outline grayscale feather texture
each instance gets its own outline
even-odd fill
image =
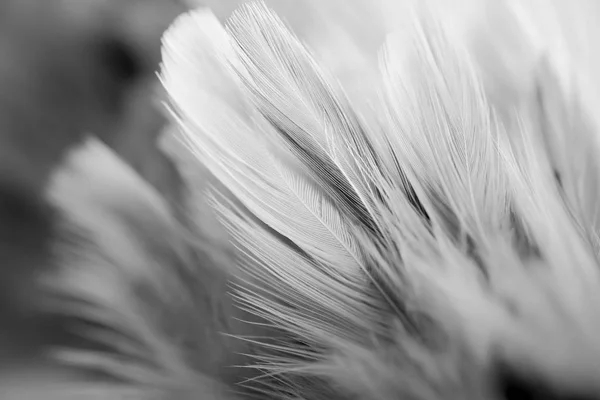
[[[171,98],[171,107],[187,146],[244,207],[216,187],[208,195],[244,258],[238,265],[245,280],[235,291],[241,305],[284,332],[276,345],[266,341],[255,366],[265,372],[264,380],[253,381],[276,398],[331,398],[326,386],[342,398],[482,399],[493,396],[485,375],[492,373],[494,361],[513,362],[560,383],[595,387],[598,343],[593,337],[600,315],[588,305],[598,301],[597,234],[597,126],[589,114],[580,85],[566,83],[581,72],[557,63],[555,48],[523,44],[523,65],[504,66],[489,61],[520,49],[507,40],[534,38],[511,2],[488,6],[488,14],[516,29],[475,37],[462,35],[430,7],[412,3],[386,38],[379,55],[379,74],[364,91],[373,100],[366,105],[347,96],[334,70],[323,69],[310,51],[267,6],[250,2],[234,12],[224,28],[210,12],[202,9],[183,17],[166,33],[162,80]]]
[[[161,79],[169,97],[167,104],[174,124],[171,157],[178,162],[185,179],[185,201],[178,210],[110,150],[93,139],[72,152],[63,167],[54,174],[47,196],[64,217],[64,231],[55,241],[62,268],[47,284],[63,295],[49,306],[74,323],[71,333],[81,344],[57,345],[52,357],[64,366],[104,373],[114,381],[97,390],[100,397],[230,400],[241,399],[506,400],[493,380],[501,365],[544,382],[554,390],[577,395],[599,395],[600,345],[596,333],[600,327],[599,298],[598,131],[595,70],[598,60],[592,49],[594,0],[580,0],[567,9],[558,1],[461,1],[466,7],[451,12],[436,1],[380,1],[363,5],[364,21],[332,0],[327,8],[309,0],[303,5],[328,24],[313,24],[296,36],[288,24],[263,2],[244,3],[223,25],[211,11],[202,8],[180,17],[164,36]],[[44,390],[57,398],[84,397],[75,383]],[[38,396],[18,391],[13,397]]]

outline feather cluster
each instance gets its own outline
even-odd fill
[[[567,391],[596,391],[600,359],[599,269],[598,212],[599,196],[598,125],[589,111],[597,104],[584,85],[588,63],[572,54],[573,65],[563,63],[568,53],[539,40],[542,27],[522,21],[526,12],[507,1],[488,5],[493,35],[480,28],[479,35],[457,35],[432,8],[414,4],[403,10],[402,23],[390,30],[380,52],[378,72],[366,71],[364,76],[377,76],[361,89],[369,104],[349,98],[343,85],[264,3],[248,3],[235,12],[224,27],[210,11],[201,9],[181,17],[165,35],[162,80],[170,96],[170,106],[188,151],[218,179],[207,195],[240,253],[233,292],[239,305],[277,332],[266,338],[246,337],[253,345],[251,366],[263,374],[244,383],[277,399],[494,399],[499,393],[490,378],[501,364],[533,375]],[[573,45],[558,22],[546,28]],[[590,8],[577,3],[581,16]],[[559,10],[548,4],[539,10]]]
[[[449,16],[421,3],[380,0],[370,16],[379,15],[385,33],[377,59],[361,45],[333,47],[327,43],[350,43],[332,19],[331,36],[314,52],[263,2],[250,2],[234,12],[225,26],[206,8],[182,16],[164,35],[162,79],[180,140],[173,154],[185,171],[187,200],[178,211],[104,146],[92,140],[73,153],[50,184],[49,197],[64,217],[65,232],[57,243],[64,274],[51,281],[63,295],[48,307],[60,311],[72,328],[53,356],[66,366],[102,373],[118,385],[85,387],[106,397],[230,400],[244,398],[312,400],[332,399],[499,400],[523,399],[527,394],[512,389],[502,371],[539,384],[542,397],[600,395],[600,315],[599,164],[597,104],[596,58],[589,44],[593,31],[594,0],[579,0],[567,10],[557,1],[484,1],[472,18]],[[56,397],[82,396],[75,384]],[[349,24],[359,38],[360,24]]]

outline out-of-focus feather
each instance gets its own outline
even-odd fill
[[[158,1],[151,5],[146,1],[130,1],[2,0],[0,6],[0,213],[1,226],[0,315],[3,327],[0,337],[0,365],[5,366],[16,360],[29,362],[38,358],[59,327],[45,314],[46,294],[40,284],[40,278],[55,271],[57,262],[51,249],[61,217],[43,195],[51,174],[61,163],[70,148],[79,144],[90,131],[105,139],[112,137],[127,113],[126,106],[135,87],[151,75],[158,65],[158,57],[160,28],[155,30],[154,53],[135,39],[146,36],[155,24],[156,19],[149,23],[143,33],[138,24],[128,24],[132,17],[121,12],[136,3],[137,10],[157,9]]]
[[[230,390],[227,385],[236,380],[233,365],[242,363],[239,353],[244,352],[238,342],[228,336],[232,314],[226,289],[229,269],[234,260],[226,245],[214,231],[220,229],[217,224],[210,226],[207,219],[202,220],[202,226],[195,226],[192,212],[186,228],[180,225],[163,199],[127,165],[101,143],[91,140],[71,154],[67,163],[53,176],[49,197],[63,215],[65,229],[57,239],[57,253],[61,261],[61,271],[48,282],[56,296],[48,307],[57,317],[65,320],[66,330],[55,346],[53,359],[60,365],[104,375],[168,397],[180,393],[196,394],[214,392],[214,399],[229,398]]]
[[[553,70],[547,60],[542,60],[535,72],[535,79],[531,94],[533,113],[537,112],[539,120],[538,125],[548,152],[550,163],[567,204],[577,222],[578,227],[592,244],[598,257],[598,237],[599,227],[598,205],[600,198],[599,185],[600,170],[596,155],[598,151],[598,129],[594,121],[583,106],[581,94],[574,85],[566,86]]]
[[[400,34],[391,37],[386,44],[383,68],[387,78],[384,85],[390,103],[388,111],[392,126],[387,132],[393,147],[399,153],[397,158],[403,160],[404,167],[412,170],[415,179],[427,190],[439,195],[463,225],[454,228],[484,241],[488,234],[487,229],[498,229],[506,217],[506,191],[495,148],[496,129],[493,118],[467,53],[449,43],[435,21],[420,22],[418,20],[405,38]]]

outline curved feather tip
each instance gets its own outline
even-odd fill
[[[162,81],[170,96],[170,107],[187,151],[217,179],[206,195],[228,230],[239,254],[233,291],[237,306],[271,329],[270,336],[258,338],[232,334],[253,344],[249,364],[257,373],[241,384],[275,399],[526,399],[600,394],[600,310],[600,280],[598,126],[592,111],[597,105],[588,87],[594,58],[580,51],[593,36],[565,34],[560,15],[558,5],[545,4],[537,24],[525,2],[485,2],[487,12],[468,20],[472,29],[456,30],[445,15],[419,3],[406,8],[397,26],[386,17],[387,36],[376,59],[354,75],[376,77],[361,91],[368,103],[346,95],[347,79],[336,80],[336,68],[312,52],[263,2],[246,3],[223,25],[205,8],[182,16],[164,36]],[[569,19],[588,19],[589,5],[583,1],[573,5]],[[334,57],[356,59],[331,47]],[[543,41],[549,31],[563,41]]]

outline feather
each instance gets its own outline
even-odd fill
[[[46,196],[61,223],[51,240],[60,271],[46,277],[47,313],[61,328],[45,360],[32,371],[39,386],[24,388],[21,368],[2,372],[2,387],[13,397],[38,397],[28,389],[59,398],[98,395],[106,397],[244,399],[512,400],[526,398],[596,398],[600,392],[599,294],[598,187],[595,57],[591,45],[594,4],[581,0],[567,10],[557,2],[518,1],[351,1],[365,13],[309,1],[293,7],[292,26],[300,23],[304,12],[320,18],[297,32],[263,2],[248,2],[232,14],[224,26],[207,8],[181,16],[164,36],[161,81],[169,96],[166,106],[174,124],[172,156],[183,172],[186,198],[175,207],[160,193],[102,144],[88,139],[53,175]]]
[[[512,66],[489,62],[506,58],[499,53],[481,51],[495,38],[483,35],[475,42],[447,23],[430,8],[413,4],[405,8],[402,27],[386,21],[391,31],[382,48],[379,72],[365,71],[376,82],[363,93],[374,100],[368,106],[345,94],[344,87],[264,3],[248,3],[232,14],[224,29],[206,9],[181,17],[165,36],[162,80],[170,96],[170,106],[189,151],[218,178],[208,197],[241,253],[234,292],[241,306],[283,334],[261,342],[252,365],[266,375],[245,383],[273,397],[315,399],[330,397],[387,399],[490,398],[496,389],[485,381],[499,363],[509,364],[522,375],[526,365],[573,391],[575,381],[592,388],[593,357],[579,352],[595,345],[585,332],[594,332],[598,315],[584,304],[596,301],[596,204],[595,125],[587,120],[578,96],[553,83],[549,64],[537,64],[545,48],[533,39],[518,48],[518,40],[501,42],[504,50],[531,56]],[[528,37],[508,2],[497,6],[501,18],[519,28],[505,38]],[[579,375],[557,376],[575,359]],[[500,93],[493,80],[503,78],[508,90]],[[559,309],[574,318],[567,327]],[[578,141],[566,140],[565,132],[574,132]]]
[[[324,138],[307,137],[303,140],[299,132],[290,131],[289,141],[282,142],[275,137],[277,130],[284,130],[268,123],[269,115],[281,115],[279,110],[272,108],[271,113],[255,111],[252,120],[245,121],[244,130],[254,143],[243,147],[244,151],[237,154],[238,160],[222,157],[230,167],[227,173],[235,178],[221,181],[267,226],[279,234],[275,237],[259,225],[253,226],[250,220],[236,219],[235,214],[223,210],[236,242],[252,255],[256,255],[261,265],[272,267],[259,271],[250,269],[249,275],[267,288],[269,298],[276,297],[280,308],[289,303],[293,308],[284,308],[266,317],[300,340],[310,343],[330,342],[369,337],[365,329],[372,330],[378,316],[378,301],[361,290],[365,283],[365,262],[352,231],[358,229],[355,223],[348,220],[348,214],[355,215],[350,209],[354,204],[346,193],[333,192],[323,193],[324,181],[333,179],[337,182],[346,180],[340,170],[329,173],[327,165],[336,165],[324,148],[326,144]],[[229,114],[222,124],[206,131],[205,136],[194,137],[202,142],[194,145],[193,149],[206,152],[212,138],[222,138],[228,134],[226,122],[235,119],[244,119],[243,115]],[[336,331],[324,331],[317,315],[339,319]],[[321,149],[318,157],[289,164],[293,154],[310,154],[307,149]],[[264,295],[248,290],[244,303],[265,304]],[[263,134],[262,157],[250,158],[260,142],[255,136]],[[229,55],[229,65],[242,67],[227,48],[219,54]],[[199,39],[207,35],[207,24],[196,24]],[[346,203],[348,210],[338,210],[331,195]],[[323,175],[313,180],[307,172],[319,169]],[[217,166],[209,165],[217,176],[222,173],[222,164]],[[271,251],[261,254],[256,247],[258,243]],[[167,81],[166,86],[178,90],[173,81]],[[289,284],[292,280],[298,283],[290,293]],[[256,259],[251,259],[246,265],[247,269],[252,267]],[[266,150],[277,145],[272,157]],[[201,70],[193,73],[197,79],[204,74]],[[222,155],[230,149],[216,148]],[[284,238],[294,240],[291,247]],[[325,186],[332,190],[337,184]],[[321,132],[309,127],[316,135]],[[287,265],[294,269],[286,273]],[[294,141],[292,135],[296,135],[300,140]],[[309,124],[322,123],[320,119]],[[286,323],[290,321],[296,322],[291,326]],[[258,241],[248,242],[249,237]],[[294,349],[282,349],[283,353]],[[278,287],[279,281],[286,286]],[[236,162],[241,159],[249,162]]]
[[[66,164],[54,174],[48,195],[62,217],[63,225],[55,244],[61,267],[60,273],[49,277],[47,284],[54,295],[47,307],[54,316],[64,322],[65,330],[52,346],[52,361],[63,367],[110,377],[106,390],[126,390],[113,382],[123,382],[132,389],[163,396],[180,395],[193,397],[200,393],[214,392],[214,399],[232,398],[231,389],[224,383],[232,365],[241,364],[242,344],[226,335],[230,329],[230,300],[226,293],[228,265],[234,262],[230,249],[214,231],[219,225],[208,226],[206,218],[202,218],[203,227],[194,226],[193,214],[188,214],[187,228],[181,225],[155,189],[141,179],[132,169],[101,143],[91,139],[71,153]],[[66,396],[76,383],[70,385],[57,391],[56,396]]]
[[[244,94],[256,109],[253,116],[254,130],[245,129],[238,135],[243,142],[249,134],[257,142],[263,141],[266,161],[271,153],[272,161],[265,171],[265,161],[244,166],[247,172],[241,171],[240,165],[226,156],[214,170],[216,175],[229,166],[228,174],[240,176],[233,181],[223,181],[254,215],[294,244],[292,248],[278,237],[271,237],[250,219],[238,217],[239,211],[229,211],[222,201],[213,201],[233,233],[235,242],[254,262],[240,266],[262,284],[261,288],[269,292],[268,300],[242,287],[242,299],[264,317],[302,341],[327,347],[316,352],[316,361],[324,366],[332,362],[332,354],[347,354],[356,346],[372,349],[375,341],[397,340],[401,350],[405,344],[425,351],[410,334],[398,340],[393,322],[405,318],[390,297],[399,298],[410,305],[410,290],[423,290],[415,278],[414,287],[399,292],[386,290],[379,282],[394,282],[402,288],[403,272],[399,267],[403,260],[391,246],[399,244],[397,227],[389,226],[390,205],[378,198],[373,188],[388,189],[390,199],[398,199],[404,204],[406,216],[422,226],[416,208],[407,196],[408,188],[394,178],[403,173],[396,168],[396,176],[385,176],[376,158],[375,147],[386,140],[364,130],[359,119],[343,96],[316,66],[312,58],[276,17],[260,4],[250,4],[232,17],[230,28],[233,41],[223,49],[208,47],[238,74],[228,77],[224,84],[237,80]],[[198,81],[205,71],[200,67],[189,77],[181,69],[170,82],[169,77],[178,66],[167,65],[166,86],[178,111],[189,105],[176,95],[180,90],[174,79],[190,82]],[[191,141],[200,141],[208,158],[207,149],[220,138],[232,135],[224,128],[203,131],[185,124],[183,128]],[[275,359],[271,366],[261,366],[279,373],[297,374],[298,358],[295,362],[283,350],[288,360]],[[207,37],[207,24],[201,24],[198,17],[190,16],[186,29],[195,24],[198,40]],[[344,328],[339,331],[323,331],[322,322],[343,319],[334,326]],[[253,148],[245,145],[237,157],[248,161]],[[365,273],[364,279],[352,280],[353,270],[347,268],[357,263],[353,271]],[[340,254],[338,249],[324,247],[329,243],[344,250],[346,257],[322,257]],[[379,329],[373,319],[392,320]],[[174,46],[176,39],[167,35],[167,50]],[[262,186],[268,181],[270,193],[262,195]],[[177,54],[178,46],[167,54],[166,60]],[[364,298],[361,302],[353,300],[352,291]],[[221,154],[231,151],[232,147],[215,149]],[[242,118],[239,114],[229,114],[227,120]],[[416,232],[429,235],[427,228],[423,226]],[[185,122],[186,112],[179,112],[178,119]],[[279,201],[293,202],[283,210]],[[269,206],[257,208],[257,199]],[[182,40],[190,40],[188,36],[181,29]],[[288,221],[293,214],[299,215],[297,221]],[[300,257],[294,249],[296,245],[302,250]],[[270,177],[279,172],[278,182]],[[342,282],[330,270],[344,278]],[[322,237],[320,225],[326,228]],[[389,317],[378,316],[387,311]],[[213,114],[209,121],[217,121]]]

